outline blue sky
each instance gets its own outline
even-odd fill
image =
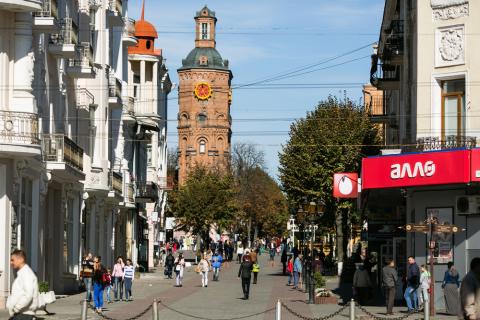
[[[289,0],[245,0],[241,1],[223,0],[198,1],[188,0],[170,1],[146,0],[145,19],[155,25],[159,34],[156,46],[162,49],[173,82],[178,83],[176,70],[181,64],[181,60],[194,48],[194,14],[206,4],[215,11],[218,19],[217,28],[217,48],[224,59],[228,59],[234,76],[233,85],[246,84],[317,63],[367,45],[377,40],[383,11],[384,0]],[[346,89],[349,97],[357,101],[362,97],[361,84],[368,82],[371,48],[367,47],[359,51],[309,69],[310,73],[267,83],[274,88],[255,86],[234,90],[232,107],[233,127],[233,143],[238,141],[254,143],[265,152],[269,172],[276,178],[278,173],[278,153],[288,138],[289,125],[294,119],[303,117],[308,110],[312,110],[319,101],[331,94],[343,96]],[[174,148],[177,142],[176,121],[178,106],[173,98],[169,106],[169,145]],[[140,15],[141,0],[129,0],[129,16],[137,20]],[[173,91],[171,97],[177,97],[177,91]]]

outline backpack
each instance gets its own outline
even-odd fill
[[[105,287],[106,286],[110,285],[111,279],[108,273],[103,271],[102,272],[102,283]]]

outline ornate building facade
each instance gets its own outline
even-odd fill
[[[182,67],[178,69],[179,79],[179,123],[178,127],[179,141],[179,183],[184,184],[190,171],[197,165],[222,168],[228,167],[230,160],[231,134],[231,118],[230,114],[231,98],[231,82],[233,75],[229,68],[228,60],[224,60],[216,48],[215,30],[217,19],[214,12],[206,6],[195,15],[196,31],[195,47],[182,62]]]

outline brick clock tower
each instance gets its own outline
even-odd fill
[[[230,114],[231,96],[231,81],[233,76],[229,68],[227,60],[223,60],[216,48],[215,29],[217,20],[214,12],[206,7],[197,12],[195,19],[196,25],[196,32],[195,47],[182,62],[182,67],[178,69],[179,81],[179,103],[178,124],[179,146],[179,181],[180,185],[184,184],[190,171],[197,165],[201,165],[209,167],[227,168],[230,162],[231,132],[231,118]]]

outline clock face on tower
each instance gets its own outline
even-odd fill
[[[200,100],[204,101],[209,99],[212,95],[212,89],[210,85],[206,82],[199,82],[201,83],[197,83],[194,90],[195,97]]]

